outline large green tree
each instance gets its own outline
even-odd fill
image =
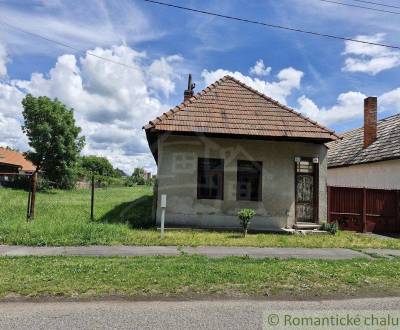
[[[96,174],[98,175],[112,177],[117,175],[112,165],[107,158],[103,157],[96,156],[92,155],[94,156],[85,156],[81,157],[80,163],[80,167],[88,174]]]
[[[22,128],[29,140],[29,144],[33,150],[28,156],[31,161],[37,166],[38,170],[42,172],[45,178],[54,183],[61,188],[67,189],[73,187],[76,162],[84,145],[84,137],[80,136],[81,128],[76,126],[73,110],[56,99],[53,100],[45,96],[35,97],[29,94],[22,100],[24,123]]]

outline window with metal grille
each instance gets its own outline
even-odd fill
[[[238,160],[237,165],[237,200],[259,201],[262,200],[262,162],[256,161],[252,161]]]
[[[197,199],[218,199],[222,200],[223,198],[224,169],[224,159],[204,158],[198,158],[198,171],[197,194]]]

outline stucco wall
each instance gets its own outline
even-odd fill
[[[167,194],[166,226],[183,225],[202,227],[238,227],[237,212],[240,208],[248,207],[256,209],[257,215],[249,228],[253,229],[276,230],[286,226],[291,227],[295,221],[295,181],[294,156],[313,157],[319,157],[320,161],[319,168],[320,177],[319,182],[319,214],[320,222],[326,221],[326,146],[318,144],[294,142],[283,142],[213,138],[177,136],[163,136],[158,140],[158,205],[160,205],[161,194]],[[224,158],[224,200],[197,200],[197,162],[199,157]],[[244,160],[263,161],[262,180],[262,201],[236,201],[237,160]],[[157,223],[160,222],[160,208],[157,212]]]
[[[355,165],[347,167],[334,168],[328,169],[328,184],[334,186],[377,188],[378,189],[400,189],[400,160],[390,160],[360,165]]]

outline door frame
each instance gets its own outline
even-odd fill
[[[312,157],[299,157],[301,161],[310,161],[313,165],[313,218],[312,222],[318,224],[319,222],[319,160],[318,163],[314,163]],[[298,223],[297,216],[297,174],[298,176],[297,169],[297,163],[295,160],[294,165],[294,173],[295,171],[294,179],[295,201],[295,223]]]

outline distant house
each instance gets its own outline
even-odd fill
[[[7,148],[0,147],[0,180],[6,181],[9,180],[12,175],[19,174],[32,174],[37,168],[28,160],[25,157],[22,153],[15,151],[11,150]]]
[[[400,190],[400,114],[399,114],[377,121],[377,97],[370,97],[365,99],[364,104],[364,126],[347,132],[341,135],[342,138],[328,144],[329,149],[328,154],[328,185],[335,186],[362,188],[387,189],[395,189]]]
[[[334,132],[304,117],[298,113],[229,76],[225,76],[193,96],[194,85],[189,77],[188,89],[184,92],[184,102],[144,126],[150,148],[158,166],[157,223],[160,223],[160,201],[162,193],[167,195],[166,224],[170,226],[183,226],[209,228],[238,228],[238,221],[236,215],[240,208],[254,208],[257,214],[250,228],[256,230],[279,230],[284,227],[313,228],[326,221],[327,209],[326,179],[327,171],[327,150],[325,143],[336,139]]]

